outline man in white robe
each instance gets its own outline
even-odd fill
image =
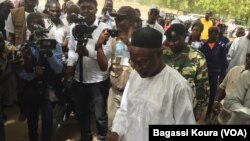
[[[121,106],[117,112],[114,120],[111,135],[105,140],[108,141],[149,141],[148,137],[149,125],[156,124],[166,125],[181,124],[196,124],[193,113],[192,100],[192,91],[186,80],[175,70],[164,64],[162,57],[162,47],[161,49],[162,34],[158,31],[149,27],[145,27],[134,32],[132,35],[130,55],[130,64],[135,69],[131,74],[122,97]]]

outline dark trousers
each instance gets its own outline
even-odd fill
[[[41,141],[51,141],[52,139],[53,119],[53,112],[52,105],[49,99],[48,98],[48,91],[46,91],[46,87],[43,92],[39,93],[39,91],[38,86],[36,81],[34,81],[26,84],[25,90],[23,94],[23,98],[25,106],[24,105],[25,111],[25,113],[27,117],[28,131],[28,133],[30,141],[38,141],[38,126],[39,116],[41,113],[42,126]]]
[[[212,108],[213,103],[217,92],[217,89],[219,77],[219,72],[209,72],[208,75],[209,78],[210,92],[208,107],[206,117],[209,118],[211,114]]]
[[[2,102],[3,103],[2,99],[2,95],[0,92],[0,141],[5,141],[5,135],[4,120],[3,106]]]
[[[51,141],[52,137],[52,128],[53,124],[52,111],[52,106],[50,101],[48,100],[43,100],[39,101],[31,101],[26,103],[26,110],[28,129],[30,141],[38,141],[38,129],[39,113],[41,113],[42,124],[42,128],[41,141]]]
[[[91,122],[91,113],[92,103],[94,109],[96,120],[97,132],[99,141],[100,140],[105,140],[108,130],[107,108],[107,99],[109,90],[110,82],[108,78],[107,80],[97,83],[86,84],[82,84],[78,82],[75,81],[73,85],[74,90],[75,90],[74,94],[74,98],[76,109],[76,113],[78,120],[80,128],[81,136],[81,141],[92,141]]]

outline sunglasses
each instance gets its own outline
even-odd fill
[[[124,20],[125,18],[126,20],[126,16],[116,16],[115,19],[115,21],[120,22]]]

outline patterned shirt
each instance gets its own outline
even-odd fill
[[[198,50],[194,49],[190,46],[188,46],[184,48],[182,52],[178,54],[174,54],[169,47],[164,50],[163,57],[164,62],[170,66],[175,69],[185,78],[186,78],[191,85],[193,89],[195,94],[194,103],[194,112],[202,112],[207,105],[208,104],[209,90],[208,72],[207,67],[206,60],[203,54]]]

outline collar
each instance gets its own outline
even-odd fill
[[[59,20],[59,24],[57,25],[49,18],[47,18],[47,20],[50,26],[48,27],[55,26],[57,28],[63,27],[64,25],[64,24],[60,18]]]
[[[96,16],[96,18],[92,25],[88,26],[88,25],[86,26],[91,27],[98,26],[99,22],[98,18]]]

